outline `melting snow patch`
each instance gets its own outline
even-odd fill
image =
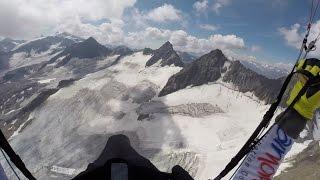
[[[56,166],[52,166],[50,170],[52,172],[60,174],[67,175],[71,176],[77,174],[78,171],[76,169],[68,168],[60,167]]]
[[[37,81],[41,84],[45,84],[49,83],[57,78],[54,78],[50,79],[46,79]]]

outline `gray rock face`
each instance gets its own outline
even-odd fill
[[[22,81],[7,83],[1,83],[0,94],[1,94],[0,99],[0,120],[1,118],[1,114],[5,114],[12,110],[14,110],[20,108],[20,104],[23,100],[28,98],[30,97],[37,91],[41,88],[41,85],[31,81],[26,80]]]
[[[221,77],[221,73],[227,71],[223,67],[225,62],[228,61],[227,59],[220,50],[215,50],[201,57],[197,60],[187,66],[178,73],[170,77],[166,85],[159,94],[159,96],[163,96],[184,88],[188,86],[197,86],[205,84],[209,82],[213,82],[217,80]]]
[[[184,65],[184,64],[179,56],[174,50],[172,44],[169,42],[164,43],[159,49],[153,51],[153,56],[147,61],[146,66],[151,66],[156,63],[160,61],[160,65],[163,66],[168,66],[172,65],[172,64],[176,66],[183,67]]]
[[[56,67],[60,67],[65,65],[66,64],[73,58],[80,58],[78,59],[91,58],[104,57],[111,54],[112,52],[111,50],[102,45],[97,42],[94,38],[91,37],[86,40],[82,42],[78,43],[66,48],[65,50],[56,56],[51,59],[50,62],[51,63],[55,62],[58,58],[65,56],[56,66]]]
[[[272,103],[276,97],[282,85],[284,78],[274,79],[270,79],[263,76],[247,68],[242,64],[238,61],[229,61],[223,54],[220,50],[215,50],[201,57],[197,60],[187,66],[178,73],[170,77],[165,87],[160,91],[159,96],[163,96],[185,88],[188,86],[197,86],[205,84],[209,82],[214,82],[220,78],[222,78],[222,81],[234,84],[239,91],[244,93],[249,92],[253,92],[255,96],[267,103]],[[230,65],[229,67],[225,66],[227,61]]]
[[[0,51],[0,73],[3,69],[4,70],[9,68],[9,62],[10,54],[2,51]]]
[[[238,89],[239,91],[244,93],[249,92],[253,92],[255,96],[256,96],[261,100],[265,100],[267,104],[268,103],[272,103],[276,97],[282,85],[283,80],[281,79],[269,79],[243,66],[239,61],[234,61],[236,62],[232,62],[229,69],[223,78],[224,83],[225,82],[230,82],[234,84]]]

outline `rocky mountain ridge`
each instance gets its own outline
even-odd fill
[[[90,58],[105,57],[111,54],[112,50],[109,49],[102,45],[97,42],[94,38],[90,37],[84,41],[79,43],[74,44],[68,47],[62,52],[60,53],[56,56],[51,59],[50,62],[51,63],[55,62],[58,58],[64,57],[57,63],[56,67],[60,67],[66,64],[73,58],[77,58],[81,59],[86,58]]]
[[[32,170],[38,169],[37,164],[46,160],[44,170],[36,173],[39,179],[53,175],[57,179],[71,179],[51,171],[50,167],[58,166],[79,169],[95,158],[102,149],[107,137],[114,133],[123,133],[135,138],[137,144],[141,145],[143,152],[149,154],[148,158],[161,165],[164,170],[170,170],[167,164],[174,165],[179,163],[195,177],[203,160],[199,152],[189,149],[184,154],[183,148],[195,145],[199,145],[196,149],[209,149],[214,151],[212,163],[219,154],[234,149],[234,144],[241,142],[238,138],[247,135],[248,119],[255,123],[257,119],[266,106],[257,101],[248,98],[244,93],[251,93],[267,103],[271,102],[276,90],[272,86],[277,86],[283,79],[273,80],[262,76],[247,68],[237,61],[229,61],[221,50],[215,50],[201,57],[190,64],[183,64],[183,69],[179,72],[182,60],[169,41],[157,50],[146,49],[142,52],[137,52],[127,55],[118,52],[127,52],[126,47],[117,52],[112,48],[104,47],[92,38],[85,40],[66,47],[54,57],[43,62],[14,69],[6,74],[5,78],[0,81],[1,102],[0,113],[1,127],[7,136],[16,135],[12,142],[17,152],[27,159]],[[214,136],[212,146],[200,146],[200,140],[209,135],[202,132],[208,132]],[[242,116],[242,106],[248,106],[251,115]],[[162,152],[163,143],[170,148],[170,152]],[[216,82],[233,87],[229,89],[218,84],[210,84]],[[240,118],[233,122],[229,115]],[[164,86],[159,95],[167,97],[161,98],[155,97]],[[191,86],[200,86],[201,88],[186,88]],[[221,124],[214,120],[226,120]],[[25,144],[32,145],[26,151]],[[152,65],[146,66],[149,61]],[[220,93],[218,87],[223,89]],[[210,166],[209,170],[215,169]],[[161,66],[152,66],[156,64]]]
[[[168,40],[167,42],[157,49],[152,52],[153,56],[147,61],[146,66],[147,67],[151,66],[157,63],[159,63],[162,67],[165,66],[175,65],[176,66],[183,67],[184,65],[184,64],[181,60],[181,59],[177,53],[173,48],[173,46]]]
[[[215,82],[221,78],[222,82],[231,83],[235,86],[235,88],[244,93],[251,92],[261,100],[265,101],[267,103],[271,103],[276,97],[278,92],[281,87],[283,79],[282,78],[276,79],[270,79],[263,76],[257,73],[252,70],[247,68],[238,61],[232,61],[228,60],[221,50],[216,49],[207,54],[202,56],[198,59],[185,67],[178,73],[170,77],[165,87],[160,91],[159,96],[164,96],[168,94],[172,93],[185,88],[189,86],[197,86],[209,83],[210,82]]]
[[[47,51],[51,48],[53,49],[52,54],[59,51],[63,50],[63,49],[72,45],[80,42],[84,39],[77,37],[70,38],[70,35],[66,33],[60,33],[62,34],[58,34],[51,36],[43,37],[30,41],[21,44],[14,49],[13,48],[13,53],[24,52],[29,54],[29,56],[32,52],[35,53],[41,53]]]

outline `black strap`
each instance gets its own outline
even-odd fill
[[[26,167],[24,163],[21,159],[14,151],[7,140],[6,139],[4,135],[0,129],[0,146],[6,153],[9,157],[10,159],[15,165],[25,176],[26,177],[30,180],[36,180],[36,179]]]

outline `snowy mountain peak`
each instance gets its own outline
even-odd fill
[[[97,42],[94,38],[91,37],[80,43],[77,43],[71,46],[66,48],[65,50],[50,60],[50,64],[54,62],[61,57],[65,57],[55,66],[58,67],[62,66],[66,64],[73,58],[77,58],[81,59],[88,58],[92,58],[105,57],[111,54],[112,50],[109,49],[102,45]]]
[[[58,35],[43,37],[26,42],[18,46],[14,49],[13,48],[14,53],[21,52],[25,52],[29,54],[32,53],[40,53],[45,52],[51,49],[53,54],[54,53],[55,53],[62,50],[63,49],[81,41],[83,40],[74,36],[64,36],[62,34],[58,34]]]
[[[57,32],[54,36],[65,38],[73,40],[77,42],[83,41],[84,39],[74,35],[67,32]]]
[[[18,45],[24,42],[23,40],[16,40],[9,38],[3,38],[5,39],[0,40],[0,51],[7,52],[11,51],[14,48]]]
[[[197,86],[205,84],[209,82],[213,82],[217,80],[221,77],[221,73],[225,72],[224,65],[227,59],[223,54],[221,50],[214,50],[209,53],[202,56],[198,59],[187,66],[178,73],[172,76],[168,81],[166,85],[159,94],[159,96],[163,96],[169,94],[178,90],[186,88],[188,86]]]
[[[66,49],[66,51],[70,52],[72,54],[76,57],[83,58],[93,58],[99,56],[104,56],[110,53],[112,51],[96,41],[93,37],[89,37],[89,38],[82,42],[75,44],[72,46]]]
[[[84,43],[95,44],[100,44],[92,37],[90,37],[84,41]]]
[[[185,88],[189,86],[198,86],[206,84],[210,82],[217,82],[220,78],[220,82],[224,82],[233,84],[235,89],[243,93],[251,92],[259,99],[267,103],[271,103],[276,96],[278,91],[281,86],[283,79],[270,79],[259,74],[252,70],[247,68],[238,61],[231,61],[227,59],[221,50],[216,49],[207,54],[204,55],[189,65],[185,67],[178,73],[170,77],[166,85],[159,94],[159,96],[164,96],[177,91]]]
[[[215,54],[224,55],[222,51],[219,49],[214,49],[216,50],[212,50],[209,54]]]
[[[246,67],[258,73],[271,79],[275,79],[286,76],[287,75],[290,73],[290,70],[293,65],[289,64],[283,64],[279,63],[275,64],[270,64],[264,63],[254,60],[240,60],[241,63]]]
[[[173,45],[168,41],[164,43],[160,48],[163,48],[161,49],[166,48],[174,50],[173,49]]]
[[[173,48],[172,44],[168,41],[166,43],[162,45],[159,49],[153,51],[153,56],[147,61],[146,66],[151,66],[157,63],[159,63],[162,67],[165,66],[175,65],[176,66],[183,67],[184,65],[184,64],[181,60],[181,59],[177,53]]]
[[[199,58],[199,61],[210,61],[224,63],[225,61],[229,61],[228,60],[221,50],[219,49],[215,49],[217,50],[214,50],[209,53],[204,55]]]

